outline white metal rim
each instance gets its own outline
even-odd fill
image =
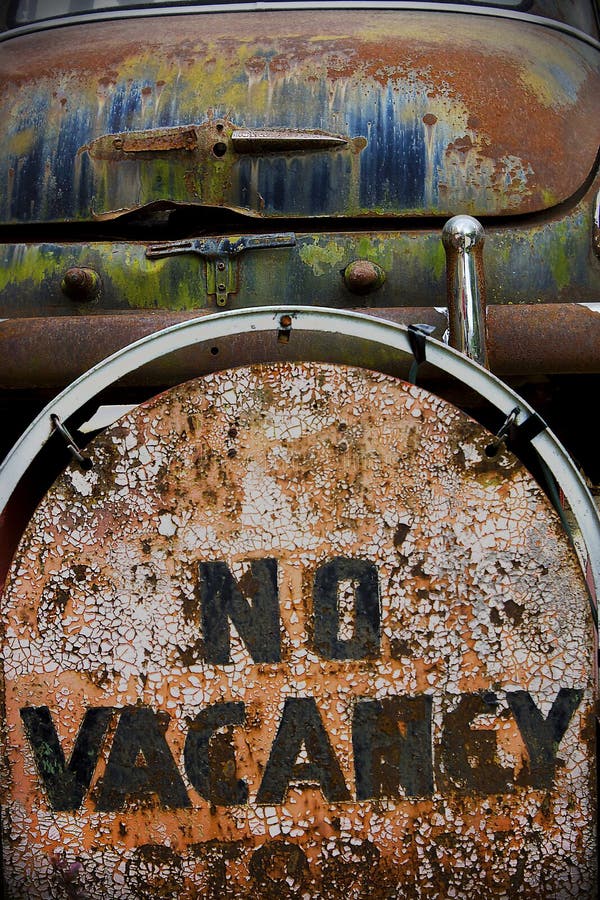
[[[15,488],[53,431],[52,414],[65,421],[96,395],[119,379],[144,365],[170,353],[193,345],[248,333],[273,332],[276,342],[282,314],[292,318],[292,342],[294,331],[328,334],[379,344],[412,356],[407,327],[356,312],[325,308],[273,306],[217,313],[174,325],[142,338],[109,356],[87,371],[56,396],[40,413],[15,444],[0,467],[0,516]],[[586,546],[596,596],[600,596],[600,519],[593,498],[565,449],[548,428],[530,441],[553,474],[569,502]],[[521,397],[490,372],[441,342],[428,337],[426,341],[428,362],[467,385],[507,416],[518,405],[517,426],[527,420],[535,412]]]

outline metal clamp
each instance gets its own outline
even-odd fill
[[[88,457],[84,456],[81,450],[66,427],[62,422],[58,415],[54,414],[49,415],[54,427],[54,430],[62,436],[71,455],[76,460],[83,470],[88,471],[93,467],[93,461]]]
[[[408,378],[409,381],[415,385],[419,366],[426,360],[426,340],[435,330],[435,326],[421,323],[415,323],[408,326],[407,335],[414,359],[411,365]]]
[[[494,439],[485,449],[486,454],[488,457],[492,457],[496,456],[502,444],[504,444],[509,434],[510,430],[516,421],[520,411],[520,407],[516,406],[511,411],[506,418],[496,435]]]
[[[222,307],[226,305],[229,295],[238,292],[237,270],[232,264],[232,259],[245,250],[268,248],[290,247],[296,245],[296,237],[294,233],[281,233],[252,236],[243,236],[233,241],[227,237],[217,238],[191,239],[151,244],[146,248],[146,257],[152,259],[181,254],[194,253],[206,259],[206,294],[215,295],[217,306]]]

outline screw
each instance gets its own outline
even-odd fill
[[[289,343],[292,323],[292,316],[285,314],[280,317],[279,324],[280,325],[277,338],[279,343]]]

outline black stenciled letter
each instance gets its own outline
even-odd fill
[[[73,811],[79,808],[89,787],[104,739],[114,710],[110,707],[92,708],[86,710],[67,766],[48,706],[22,708],[20,713],[28,740],[32,748],[37,768],[46,790],[51,808],[57,811]]]
[[[231,887],[228,877],[227,861],[239,859],[243,854],[243,841],[222,841],[215,838],[207,841],[191,844],[189,848],[191,855],[204,865],[203,875],[206,880],[206,888],[203,894],[206,898],[217,898],[231,896],[227,889]]]
[[[351,799],[338,762],[333,751],[313,697],[286,699],[280,724],[256,799],[258,804],[278,804],[283,802],[290,782],[317,782],[327,800],[333,802]],[[298,756],[304,746],[310,761],[306,763],[296,763]]]
[[[516,691],[507,693],[508,704],[514,715],[520,732],[526,745],[530,758],[529,767],[525,767],[518,776],[517,783],[537,788],[547,788],[552,786],[557,762],[556,756],[560,742],[566,731],[573,714],[579,705],[583,695],[583,690],[561,688],[545,720],[527,691]]]
[[[220,561],[204,562],[199,563],[199,585],[202,625],[204,640],[204,655],[206,662],[215,665],[231,663],[229,619],[234,624],[255,663],[271,663],[280,661],[280,625],[279,602],[277,587],[277,560],[268,558],[250,561],[250,572],[238,583],[225,563]],[[246,597],[252,598],[250,604]]]
[[[357,702],[354,711],[352,732],[357,796],[358,800],[398,798],[401,787],[408,797],[424,797],[433,794],[433,773],[431,720],[432,698],[425,694],[414,697],[388,697],[381,700],[364,700]]]
[[[274,840],[264,844],[256,849],[250,858],[249,869],[257,889],[256,896],[261,897],[276,897],[280,900],[289,900],[307,894],[302,894],[302,888],[309,873],[306,855],[300,847],[293,843],[282,840]]]
[[[315,574],[313,596],[313,638],[316,651],[324,658],[333,660],[374,658],[380,654],[380,607],[378,574],[376,565],[367,560],[341,557],[337,557],[319,566]],[[339,634],[340,619],[339,610],[339,593],[340,583],[349,581],[354,584],[354,635],[348,639],[340,639]]]
[[[246,803],[248,796],[248,790],[245,781],[236,779],[235,766],[235,757],[230,726],[227,734],[216,733],[219,728],[245,723],[245,707],[243,702],[219,702],[201,711],[190,725],[184,748],[184,763],[186,772],[193,786],[203,798],[216,805],[240,805]]]
[[[495,715],[498,702],[496,695],[490,692],[462,694],[455,710],[445,714],[441,745],[441,759],[445,776],[449,779],[448,786],[458,793],[491,794],[504,793],[513,779],[513,769],[502,767],[499,763],[497,752],[497,740],[495,730],[471,728],[473,722],[479,715]]]
[[[150,707],[124,707],[119,720],[104,776],[98,784],[95,807],[100,811],[114,811],[123,807],[129,797],[137,800],[155,795],[164,807],[185,808],[191,805],[182,779],[178,771],[168,746],[164,733],[168,724],[168,714],[156,714]]]
[[[132,856],[127,859],[126,866],[126,882],[129,888],[133,889],[135,898],[162,897],[173,897],[175,888],[180,888],[183,880],[182,875],[182,869],[183,863],[181,855],[169,847],[161,844],[146,843],[135,848]]]

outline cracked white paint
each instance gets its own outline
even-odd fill
[[[422,390],[377,373],[317,364],[246,368],[210,375],[169,392],[133,410],[89,446],[96,466],[86,474],[72,468],[56,482],[34,516],[12,568],[2,607],[7,773],[3,788],[6,877],[16,900],[72,896],[115,900],[159,894],[171,877],[175,897],[209,896],[208,867],[196,848],[210,840],[240,841],[238,857],[226,863],[228,884],[237,897],[257,894],[249,860],[266,841],[284,840],[302,847],[309,869],[304,883],[289,875],[291,896],[456,897],[591,897],[595,885],[592,781],[593,753],[586,735],[593,709],[593,647],[586,595],[578,565],[555,514],[531,478],[505,450],[492,461],[484,453],[490,435],[452,407]],[[104,744],[90,790],[75,813],[50,810],[18,712],[23,706],[49,706],[67,759],[86,708],[143,704],[170,716],[166,738],[190,798],[192,808],[162,809],[154,802],[105,813],[95,809],[94,786],[105,772],[112,736]],[[466,694],[494,691],[499,704],[492,714],[475,718],[471,728],[496,735],[497,764],[521,773],[529,755],[507,703],[511,691],[528,691],[544,718],[565,686],[585,692],[560,745],[560,760],[551,790],[514,786],[507,793],[460,795],[450,789],[438,755],[444,724]],[[422,694],[431,697],[435,780],[432,796],[356,800],[352,715],[358,700]],[[277,558],[282,662],[257,664],[232,625],[230,664],[208,665],[198,647],[199,621],[192,613],[199,561],[225,560],[238,581],[249,572],[249,560]],[[323,660],[311,642],[312,579],[318,565],[337,556],[371,560],[378,568],[381,598],[381,654],[369,660]],[[350,801],[328,802],[319,787],[292,783],[282,804],[260,805],[255,799],[287,698],[314,697],[350,794]],[[215,810],[194,790],[181,762],[189,723],[205,706],[226,700],[246,703],[246,724],[233,729],[237,775],[248,783],[249,803]],[[352,583],[341,582],[341,640],[352,637]],[[161,865],[139,854],[145,843],[167,848]],[[68,894],[60,873],[77,862],[73,891]],[[365,838],[375,847],[380,861],[365,861]]]

